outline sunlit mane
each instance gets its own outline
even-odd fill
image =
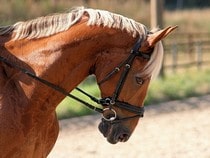
[[[55,14],[50,16],[40,17],[36,19],[24,22],[19,22],[13,25],[4,27],[0,27],[0,35],[12,33],[15,33],[13,40],[16,40],[25,38],[30,39],[46,37],[64,31],[68,30],[71,26],[77,23],[81,19],[83,15],[85,15],[89,17],[87,24],[90,25],[102,26],[106,27],[119,29],[124,30],[125,30],[129,33],[134,37],[138,35],[144,35],[148,32],[147,31],[146,27],[142,24],[136,22],[132,19],[127,18],[121,15],[102,10],[90,9],[86,9],[82,7],[80,7],[73,10],[69,13]]]
[[[137,22],[132,19],[125,17],[121,15],[102,10],[90,9],[86,9],[82,7],[73,10],[69,13],[57,14],[49,16],[42,17],[32,20],[24,22],[19,22],[13,25],[9,26],[0,27],[0,35],[4,35],[9,34],[13,35],[13,40],[18,40],[26,38],[29,39],[33,39],[38,38],[47,37],[54,34],[68,30],[72,26],[78,22],[84,15],[88,16],[88,20],[87,25],[103,26],[104,27],[120,29],[126,31],[134,37],[146,38],[148,31],[146,27],[142,24]],[[152,55],[151,59],[145,67],[144,72],[140,75],[147,75],[151,76],[153,74],[157,74],[160,68],[163,56],[163,49],[160,41],[156,46],[156,47]]]

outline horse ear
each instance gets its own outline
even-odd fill
[[[149,48],[153,48],[157,42],[158,42],[164,38],[179,26],[170,26],[166,28],[158,31],[152,34],[149,34],[147,38],[143,43],[141,48],[140,49],[141,51],[146,52]]]

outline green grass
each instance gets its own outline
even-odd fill
[[[164,79],[157,79],[151,82],[149,89],[148,94],[146,98],[145,105],[154,104],[166,101],[178,99],[182,99],[188,97],[203,95],[209,93],[210,93],[210,70],[204,70],[199,72],[197,71],[191,71],[186,73],[171,75],[166,76]],[[60,119],[85,115],[93,114],[93,112],[85,107],[79,103],[69,98],[66,98],[61,102],[56,111],[57,111],[58,117]],[[89,81],[86,81],[86,84],[84,81],[80,86],[81,88],[93,95],[97,97],[99,97],[100,93],[97,85]],[[77,91],[73,91],[72,93],[82,99],[89,102],[90,101],[88,98],[83,95],[79,94]]]
[[[178,99],[182,99],[188,97],[197,96],[205,94],[210,93],[210,70],[205,70],[207,71],[200,71],[202,72],[195,71],[191,71],[191,72],[174,75],[168,75],[163,79],[158,79],[154,81],[150,84],[149,90],[145,104],[152,104],[160,102]]]

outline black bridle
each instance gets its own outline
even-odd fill
[[[32,78],[59,92],[83,104],[89,108],[95,111],[103,114],[103,120],[111,123],[112,124],[118,123],[120,122],[139,117],[143,117],[144,111],[144,107],[142,106],[139,107],[125,102],[119,101],[118,98],[125,82],[127,76],[135,58],[138,56],[143,58],[147,60],[149,60],[151,56],[151,53],[145,53],[138,51],[141,46],[142,39],[139,38],[139,39],[135,44],[130,54],[127,59],[114,68],[114,70],[109,73],[103,80],[98,83],[102,84],[107,81],[110,77],[119,72],[122,67],[124,67],[124,69],[121,75],[114,92],[112,96],[99,99],[98,99],[91,95],[78,88],[75,89],[79,91],[87,96],[92,100],[98,104],[103,105],[104,109],[96,107],[77,97],[71,94],[70,94],[64,89],[52,83],[37,76],[33,73],[22,67],[12,62],[11,62],[6,58],[2,56],[0,56],[0,61],[22,72]],[[135,114],[135,115],[128,117],[122,118],[118,118],[116,111],[113,108],[113,106],[123,109]],[[104,115],[108,112],[109,116]]]
[[[144,113],[144,107],[143,105],[139,107],[139,106],[132,105],[126,102],[119,101],[118,98],[125,82],[128,74],[136,57],[141,57],[147,60],[149,60],[151,56],[151,53],[144,53],[140,51],[139,51],[143,39],[141,38],[140,37],[133,47],[127,59],[121,63],[116,67],[109,73],[106,76],[103,80],[99,82],[99,85],[103,84],[105,82],[112,77],[112,76],[120,71],[120,69],[124,67],[124,69],[121,75],[117,84],[114,92],[112,96],[100,99],[100,101],[103,106],[107,106],[108,107],[104,109],[103,112],[110,111],[108,112],[112,114],[110,115],[109,113],[108,117],[104,115],[102,121],[107,121],[112,124],[119,123],[119,122],[124,121],[135,118],[139,117],[143,117]],[[119,118],[118,119],[116,111],[112,108],[114,106],[123,109],[135,114],[135,115],[129,117]]]

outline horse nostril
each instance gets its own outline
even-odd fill
[[[123,133],[118,136],[118,141],[123,142],[127,141],[129,138],[129,134],[127,133]]]

